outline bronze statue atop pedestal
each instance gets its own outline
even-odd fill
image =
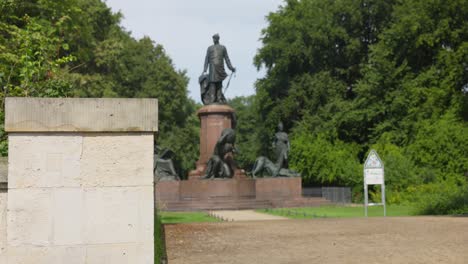
[[[237,70],[232,65],[229,58],[226,47],[218,43],[220,38],[219,34],[213,35],[213,40],[214,44],[208,47],[205,59],[203,74],[199,77],[199,81],[201,90],[201,97],[203,104],[226,104],[226,99],[224,96],[222,89],[223,87],[222,83],[224,79],[228,76],[226,72],[224,66],[225,61],[227,66],[233,73]]]

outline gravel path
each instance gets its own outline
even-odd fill
[[[253,210],[227,210],[225,211],[209,211],[208,213],[211,215],[220,219],[223,219],[227,221],[256,221],[277,220],[283,220],[288,219],[284,217],[267,214],[256,212]]]
[[[461,264],[468,264],[468,217],[388,217],[386,218],[328,218],[305,220],[253,221],[166,225],[166,231],[169,264],[196,264],[200,263],[233,264],[258,264],[329,263],[366,263],[391,264],[395,263],[422,264],[440,263]]]

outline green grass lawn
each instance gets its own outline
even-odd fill
[[[298,208],[286,208],[264,209],[256,210],[259,212],[282,216],[298,219],[310,218],[331,217],[364,217],[364,206],[320,206],[322,207]],[[402,205],[388,205],[387,208],[387,216],[409,216],[414,215],[414,208],[410,206]],[[370,217],[379,216],[383,216],[383,206],[373,206],[368,208],[368,214]]]
[[[363,206],[323,206],[321,207],[299,208],[286,208],[262,209],[256,210],[259,212],[288,217],[297,219],[304,218],[338,217],[364,217],[364,210]],[[162,224],[193,223],[202,222],[218,222],[221,220],[210,216],[204,212],[168,212],[160,211],[158,213],[161,218]],[[408,216],[415,215],[413,207],[405,205],[389,205],[387,208],[387,216]],[[370,206],[368,212],[369,216],[383,216],[383,206]]]
[[[204,222],[218,222],[220,221],[216,218],[209,216],[207,213],[203,212],[167,212],[161,211],[157,213],[161,216],[161,220],[163,224],[189,223]]]

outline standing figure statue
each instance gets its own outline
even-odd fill
[[[278,132],[275,134],[273,142],[273,146],[275,150],[276,158],[276,163],[275,165],[277,166],[278,170],[275,174],[279,174],[278,173],[281,168],[288,168],[288,156],[290,149],[290,145],[287,133],[286,134],[283,130],[283,123],[279,121],[278,128]]]
[[[202,101],[205,105],[210,104],[218,103],[219,104],[225,104],[226,102],[222,89],[222,82],[227,76],[224,66],[224,62],[226,62],[227,66],[232,72],[236,72],[236,68],[232,66],[227,51],[226,47],[220,44],[219,43],[220,36],[217,34],[213,35],[213,40],[214,44],[208,47],[205,59],[203,74],[200,76],[199,81],[201,89],[201,95]],[[206,73],[208,69],[208,75]]]
[[[275,163],[268,159],[267,157],[263,156],[258,157],[255,162],[251,172],[252,177],[255,178],[258,176],[265,177],[301,177],[300,173],[299,173],[288,168],[288,156],[290,149],[290,145],[287,133],[283,132],[283,125],[281,121],[278,125],[278,132],[275,134],[273,142],[273,147],[275,151],[276,161]]]
[[[208,161],[206,173],[203,179],[222,178],[232,178],[234,174],[234,166],[232,158],[232,154],[236,152],[235,145],[234,147],[235,139],[235,132],[232,128],[227,128],[222,131],[222,133],[220,137],[216,143],[214,149],[213,154],[209,161]]]

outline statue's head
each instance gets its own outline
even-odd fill
[[[278,131],[282,132],[284,128],[283,125],[284,124],[280,121],[278,124],[277,129],[278,127]]]
[[[212,36],[213,40],[213,42],[217,44],[218,42],[219,44],[219,41],[220,37],[218,33],[217,33]]]

